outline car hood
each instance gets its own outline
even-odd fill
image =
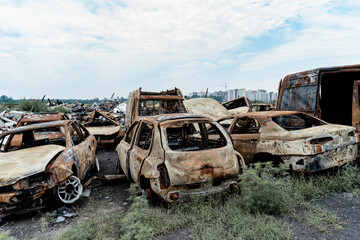
[[[220,103],[214,99],[210,98],[197,98],[195,99],[185,100],[184,103],[187,113],[195,114],[199,114],[210,117],[212,119],[216,121],[217,120],[223,117],[226,117],[231,115],[229,111]]]
[[[19,180],[26,177],[33,175],[37,173],[45,171],[47,164],[60,152],[66,149],[65,147],[57,145],[46,145],[10,152],[0,153],[0,186],[10,185],[15,183]]]
[[[92,136],[93,135],[111,135],[115,134],[119,132],[121,127],[119,126],[103,126],[99,127],[86,127],[86,128]]]

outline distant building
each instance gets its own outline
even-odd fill
[[[220,91],[210,92],[208,93],[208,97],[216,97],[216,99],[223,102],[228,101],[241,97],[246,97],[251,101],[255,101],[257,100],[265,102],[269,102],[277,99],[278,93],[276,92],[267,92],[269,91],[263,89],[253,90],[247,90],[244,88],[240,88],[238,89],[230,89],[226,91]],[[189,97],[205,97],[206,92],[205,94],[204,90],[199,92],[193,92],[189,93]]]

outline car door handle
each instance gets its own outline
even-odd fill
[[[251,144],[252,143],[254,143],[258,142],[258,139],[250,139]]]

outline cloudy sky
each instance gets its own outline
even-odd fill
[[[360,64],[360,1],[356,0],[339,1],[321,0],[312,1],[304,0],[196,0],[153,0],[149,1],[133,0],[62,0],[0,0],[0,95],[4,94],[16,98],[40,98],[45,94],[51,98],[79,98],[110,97],[113,92],[118,96],[126,97],[131,90],[141,87],[145,90],[156,91],[178,87],[186,94],[192,91],[205,91],[208,86],[209,91],[223,90],[227,83],[228,89],[239,88],[276,90],[280,79],[290,73],[325,66]]]

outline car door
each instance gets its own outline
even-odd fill
[[[234,146],[237,151],[243,156],[245,163],[249,163],[254,156],[256,152],[256,147],[259,140],[260,130],[261,126],[258,120],[252,117],[245,116],[241,117],[240,116],[234,119],[229,131],[234,142]]]
[[[139,123],[137,121],[130,126],[123,139],[118,145],[116,149],[118,156],[120,164],[120,166],[124,173],[127,176],[128,180],[130,176],[129,173],[129,152],[132,147],[133,143],[135,142],[134,137],[135,135],[136,137],[136,133]]]
[[[360,132],[360,91],[359,93],[360,87],[360,80],[355,80],[353,86],[353,92],[352,111],[352,126],[356,127],[356,131],[359,132]]]
[[[81,180],[85,175],[87,171],[94,163],[96,151],[96,146],[94,137],[91,135],[85,133],[85,136],[83,133],[75,122],[73,122],[69,124],[69,129],[71,144],[73,145],[72,149],[73,148],[77,155],[79,163],[78,164],[78,175]],[[92,136],[93,139],[90,139],[90,136]]]
[[[130,172],[132,179],[136,182],[138,182],[138,176],[143,162],[145,158],[149,155],[151,148],[153,138],[153,134],[154,126],[150,123],[146,121],[141,121],[137,131],[136,130],[135,142],[134,142],[129,154],[129,164]]]

